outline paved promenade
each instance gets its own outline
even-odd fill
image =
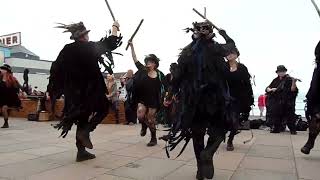
[[[91,137],[95,147],[91,152],[95,153],[98,158],[80,163],[75,162],[76,152],[75,143],[75,126],[65,139],[58,138],[59,133],[50,126],[51,122],[32,122],[21,119],[10,119],[10,129],[0,129],[0,180],[16,179],[21,180],[129,180],[133,179],[140,180],[155,180],[159,179],[172,180],[195,180],[196,165],[191,142],[182,156],[177,159],[168,159],[165,154],[163,141],[154,147],[145,147],[149,139],[149,134],[145,137],[139,137],[140,126],[110,125],[100,125]],[[235,138],[235,152],[225,152],[226,144],[222,144],[214,159],[216,180],[320,180],[320,143],[319,138],[311,155],[307,156],[299,152],[307,138],[307,132],[300,132],[295,136],[285,133],[275,135],[263,130],[254,130],[254,140],[247,144],[241,143],[251,137],[250,131],[244,131]],[[177,153],[171,154],[174,158]]]

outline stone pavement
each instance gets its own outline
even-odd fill
[[[32,122],[21,119],[10,119],[10,129],[0,129],[0,180],[15,179],[20,180],[24,179],[33,180],[128,180],[132,179],[143,180],[155,180],[159,179],[172,180],[195,180],[196,163],[191,142],[182,156],[176,159],[168,159],[165,154],[163,141],[157,147],[146,147],[149,137],[139,137],[140,126],[110,125],[100,125],[92,135],[94,146],[93,152],[97,155],[96,159],[78,163],[75,162],[76,150],[74,143],[75,127],[65,139],[58,138],[59,133],[50,126],[51,122]],[[250,131],[244,131],[235,138],[235,152],[225,152],[226,145],[222,144],[214,159],[215,169],[215,180],[320,180],[320,143],[319,139],[310,156],[302,155],[299,150],[306,140],[307,132],[300,132],[297,136],[292,136],[288,133],[274,135],[262,130],[256,130],[253,141],[247,144],[241,143],[251,137]],[[172,155],[174,157],[179,152],[175,151]]]

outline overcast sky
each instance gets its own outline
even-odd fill
[[[142,18],[146,19],[134,41],[138,58],[142,61],[145,54],[154,53],[161,59],[160,69],[167,74],[170,63],[175,62],[180,49],[191,41],[191,34],[187,34],[181,29],[191,27],[192,21],[202,21],[191,9],[195,8],[203,12],[203,6],[207,6],[207,17],[218,26],[226,30],[230,37],[234,39],[241,54],[240,60],[247,66],[251,74],[256,76],[255,94],[260,94],[276,75],[275,70],[277,65],[282,64],[286,66],[289,73],[303,80],[299,85],[301,92],[306,92],[309,86],[314,66],[314,49],[320,38],[320,18],[309,0],[172,0],[108,0],[121,27],[120,28],[124,38],[123,46],[115,51],[124,53],[124,57],[115,56],[115,72],[123,72],[130,68],[135,69],[130,52],[124,50],[127,41]],[[69,23],[83,21],[87,28],[91,30],[89,39],[96,41],[103,37],[112,25],[112,20],[104,0],[21,0],[1,0],[1,23],[0,34],[5,34],[17,32],[22,32],[22,45],[46,60],[55,60],[59,52],[66,43],[70,43],[70,34],[62,33],[62,29],[53,28],[56,22]],[[217,41],[224,42],[219,36]],[[316,2],[320,5],[320,0],[316,0]]]

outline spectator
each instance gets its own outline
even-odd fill
[[[128,125],[132,125],[137,123],[137,115],[136,113],[137,109],[133,102],[132,94],[133,90],[133,70],[129,69],[131,70],[128,70],[124,77],[124,84],[126,92],[125,108],[125,114],[126,120]]]
[[[260,112],[260,118],[264,117],[263,116],[264,111],[266,104],[266,100],[265,102],[266,98],[266,95],[263,94],[259,96],[258,99],[258,105]]]
[[[297,90],[296,83],[297,79],[291,77],[286,73],[287,69],[282,65],[278,65],[276,72],[278,77],[274,79],[271,83],[266,89],[268,100],[268,110],[267,110],[270,115],[270,120],[272,124],[272,128],[270,132],[273,133],[279,133],[285,130],[285,123],[290,130],[290,133],[294,135],[298,133],[296,132],[295,117],[295,102],[298,92],[298,88]]]
[[[113,75],[107,75],[107,86],[108,92],[107,97],[109,101],[110,101],[112,105],[111,107],[115,114],[116,122],[118,125],[119,123],[119,105],[118,92],[117,85],[116,83]]]

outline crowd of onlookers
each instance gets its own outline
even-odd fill
[[[113,75],[108,74],[106,77],[106,84],[108,92],[106,95],[110,103],[111,110],[115,113],[116,123],[117,123],[121,122],[119,120],[120,102],[123,102],[124,106],[125,114],[126,121],[128,125],[132,125],[137,123],[136,109],[132,103],[132,99],[133,77],[133,72],[132,70],[128,70],[128,72],[124,74],[124,75],[120,77],[120,84],[117,84],[117,81]]]

